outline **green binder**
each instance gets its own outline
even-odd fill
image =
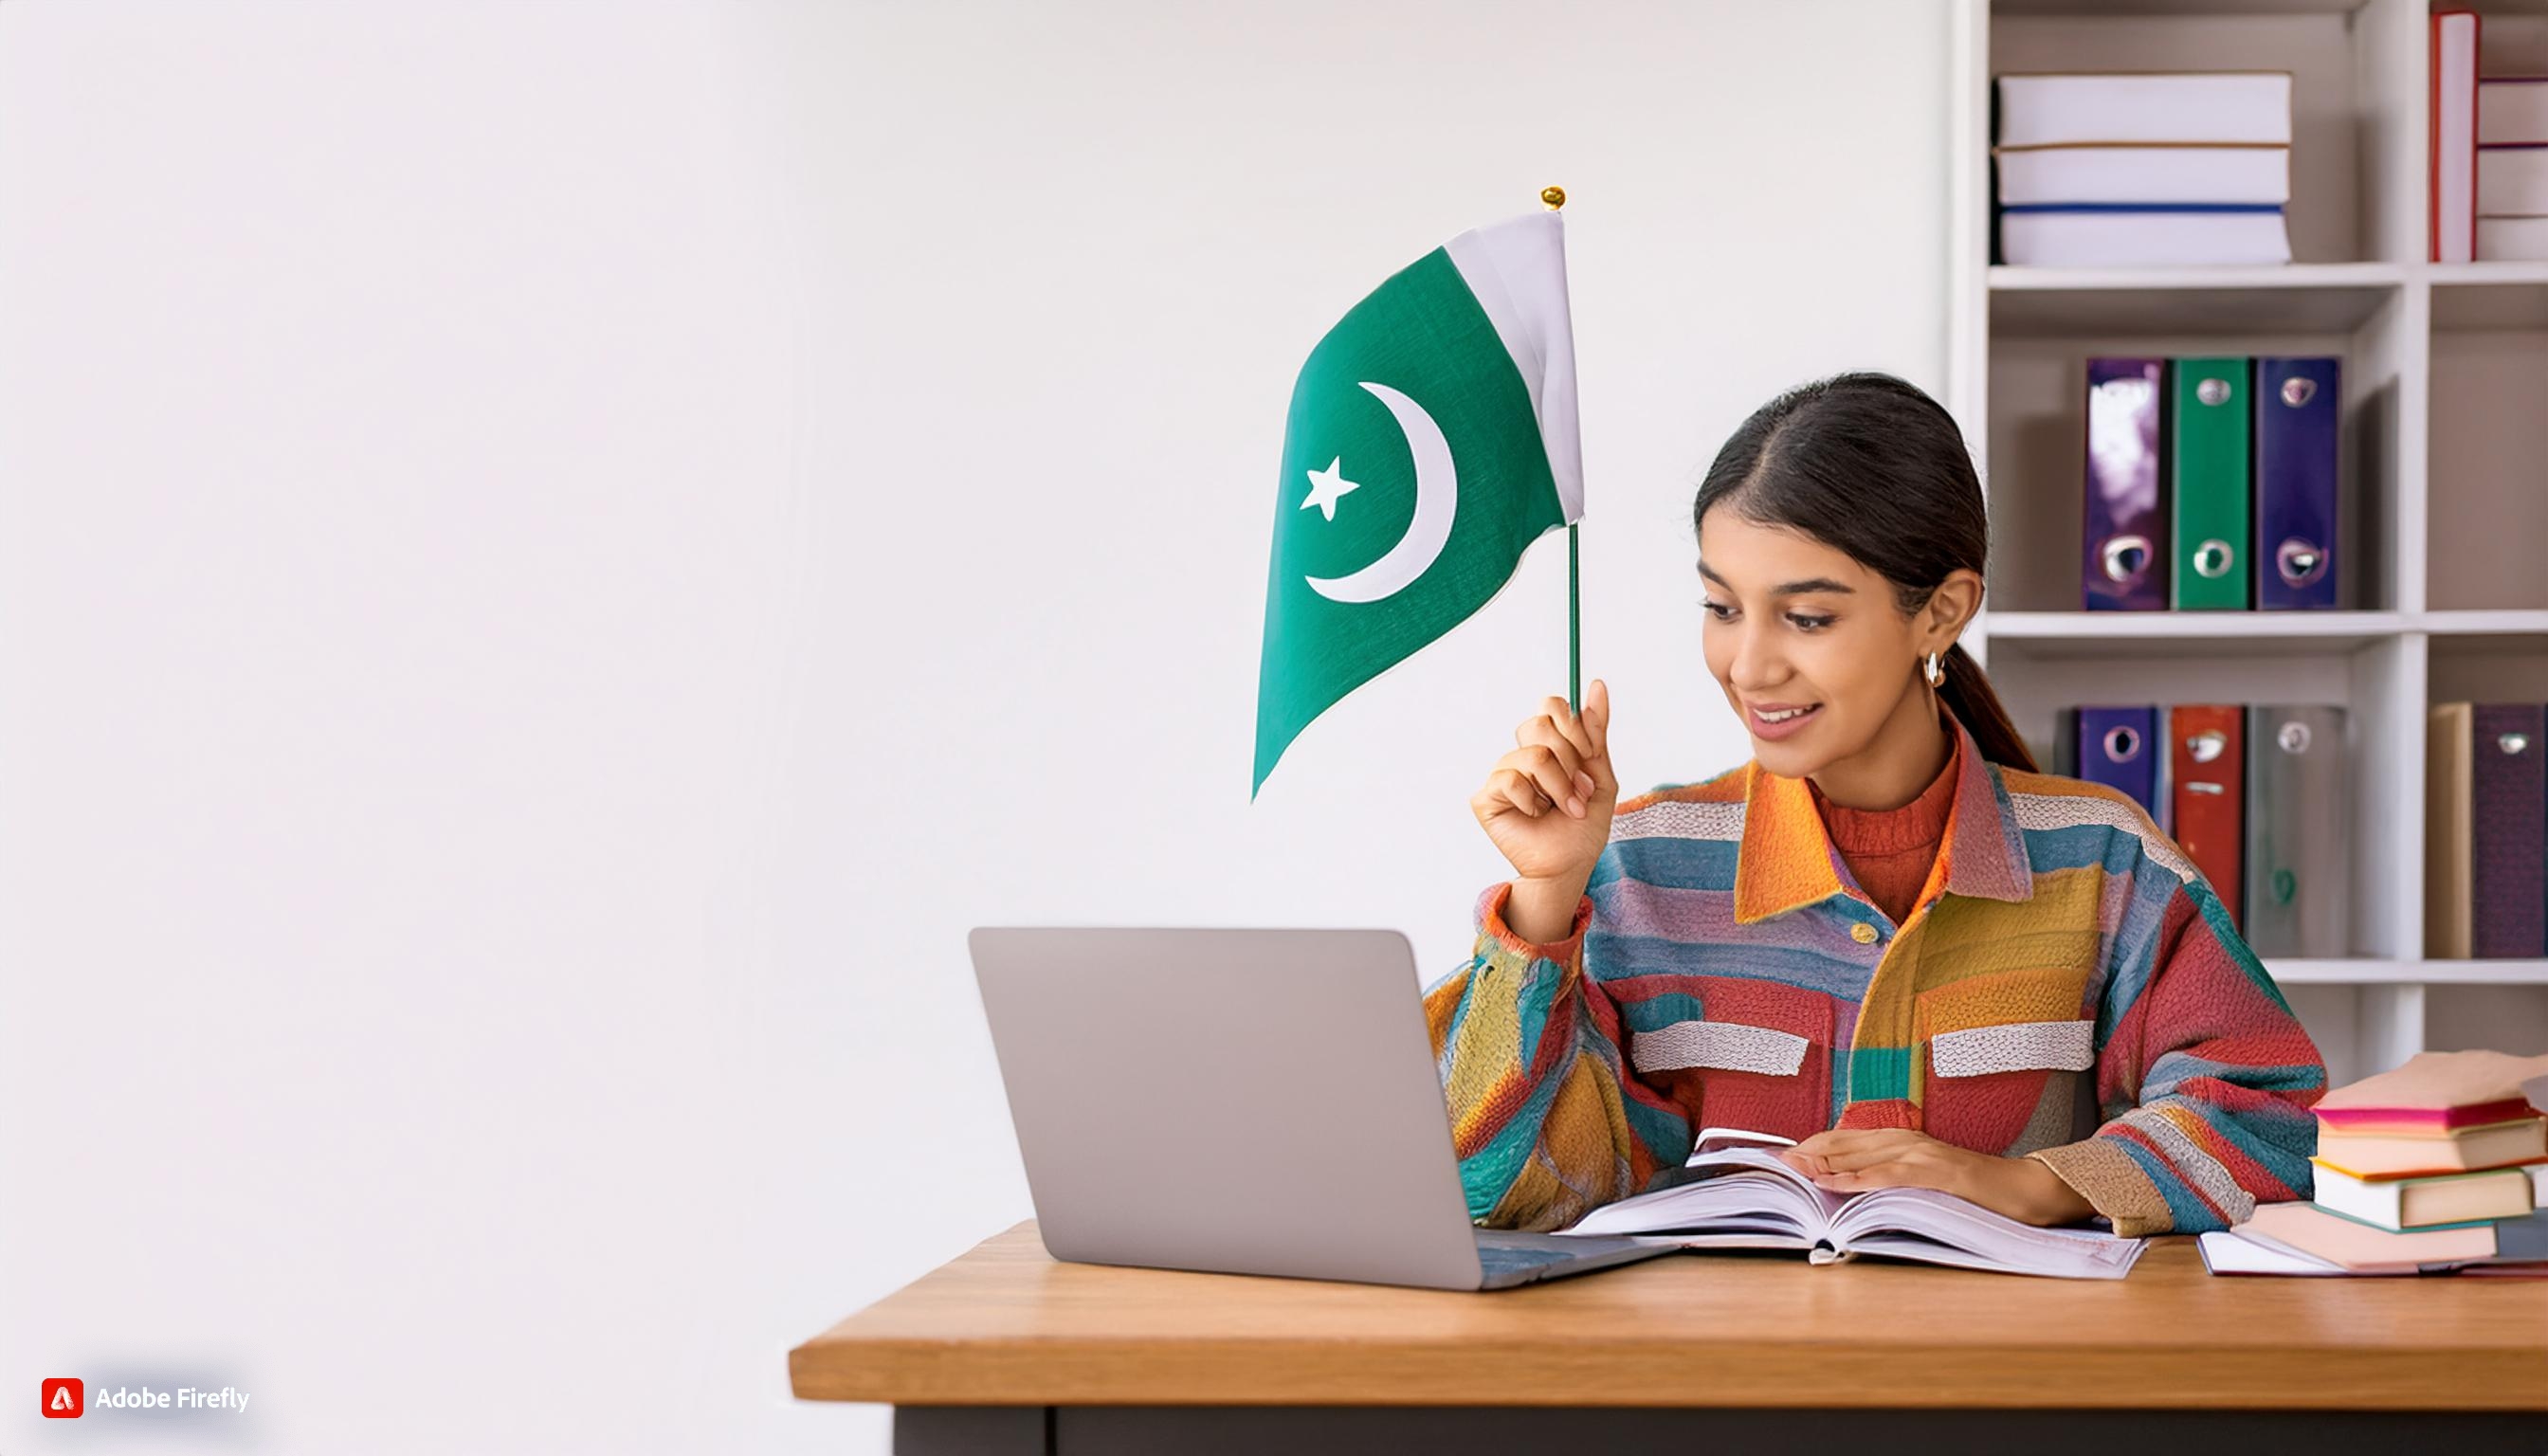
[[[2170,362],[2168,461],[2172,486],[2170,605],[2179,609],[2244,609],[2250,605],[2250,361],[2243,357],[2176,359]]]

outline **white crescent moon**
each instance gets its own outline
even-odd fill
[[[1365,567],[1341,578],[1304,577],[1308,586],[1329,599],[1348,604],[1366,604],[1393,595],[1417,580],[1436,559],[1451,535],[1458,498],[1456,471],[1446,438],[1430,415],[1408,396],[1386,385],[1363,381],[1360,385],[1386,405],[1400,424],[1413,458],[1416,486],[1416,506],[1406,533],[1389,551]]]

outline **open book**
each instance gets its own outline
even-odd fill
[[[1715,1127],[1702,1131],[1684,1167],[1658,1174],[1645,1192],[1594,1210],[1562,1233],[1573,1235],[1640,1235],[1688,1248],[1740,1247],[1804,1249],[1813,1264],[1841,1262],[1866,1254],[2003,1272],[2077,1278],[2122,1278],[2145,1245],[2099,1228],[2052,1228],[2022,1224],[1951,1194],[1929,1189],[1885,1188],[1854,1193],[1827,1192],[1773,1151],[1792,1138]]]

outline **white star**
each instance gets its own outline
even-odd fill
[[[1333,520],[1336,500],[1344,494],[1359,488],[1359,484],[1342,478],[1340,473],[1341,461],[1340,455],[1323,471],[1307,472],[1314,484],[1311,492],[1300,508],[1319,507],[1329,522]]]

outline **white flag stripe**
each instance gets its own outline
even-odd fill
[[[1583,514],[1584,495],[1576,375],[1561,214],[1541,211],[1464,232],[1445,245],[1449,257],[1491,320],[1528,390],[1565,518],[1571,524]]]

